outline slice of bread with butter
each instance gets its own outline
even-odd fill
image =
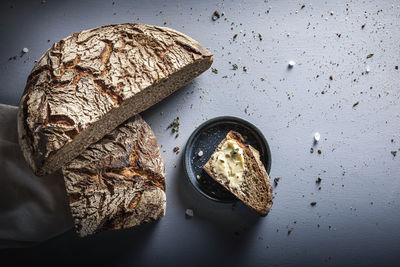
[[[259,152],[253,147],[244,143],[245,139],[238,133],[234,131],[230,131],[227,135],[225,139],[221,141],[217,148],[203,168],[208,174],[248,206],[262,215],[266,216],[272,207],[273,201],[272,188],[269,177],[262,162],[261,163]]]

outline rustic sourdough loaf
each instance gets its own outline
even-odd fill
[[[146,222],[158,219],[165,214],[166,201],[165,188],[165,175],[163,163],[155,136],[148,124],[138,115],[136,115],[97,142],[89,146],[85,151],[62,168],[71,211],[74,219],[76,232],[82,237],[103,230],[127,228]]]
[[[216,150],[203,168],[208,174],[243,202],[261,215],[267,215],[271,208],[273,203],[272,187],[270,183],[269,177],[260,159],[259,152],[253,147],[244,143],[244,138],[238,133],[234,131],[230,131],[227,135],[225,139],[221,141]]]
[[[26,87],[20,102],[18,121],[19,140],[24,156],[36,175],[43,175],[55,171],[80,154],[89,145],[99,140],[127,119],[153,105],[183,86],[209,68],[212,63],[212,54],[193,39],[172,29],[141,24],[122,24],[106,26],[74,34],[54,44],[39,60],[28,78]]]

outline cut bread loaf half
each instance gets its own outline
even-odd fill
[[[129,118],[141,112],[160,101],[209,68],[212,63],[212,54],[196,41],[185,35],[172,29],[142,24],[120,24],[105,26],[76,33],[54,44],[41,58],[32,70],[19,105],[18,122],[19,141],[25,158],[33,170],[39,176],[55,171],[80,154],[91,144],[99,140]]]
[[[248,206],[263,216],[267,215],[271,208],[273,203],[272,187],[270,183],[269,177],[262,162],[261,163],[259,152],[252,146],[244,144],[244,138],[238,133],[234,131],[230,131],[227,135],[225,139],[221,141],[217,148],[203,168],[208,174]]]
[[[85,151],[62,168],[71,211],[74,220],[76,232],[80,236],[84,236],[105,230],[127,228],[158,219],[164,215],[166,206],[165,183],[165,173],[163,163],[155,136],[150,127],[140,116],[136,115],[97,142],[89,146]]]

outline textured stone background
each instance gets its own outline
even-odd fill
[[[213,265],[228,264],[237,266],[294,265],[395,265],[400,251],[400,71],[394,68],[400,65],[400,1],[220,1],[216,2],[200,1],[114,1],[36,1],[1,1],[0,32],[2,39],[0,53],[0,102],[17,105],[33,63],[55,41],[81,30],[111,23],[138,22],[172,27],[193,37],[213,52],[217,74],[210,70],[190,84],[142,115],[152,126],[162,147],[167,173],[167,215],[161,221],[132,230],[104,233],[81,240],[71,231],[33,248],[0,251],[1,259],[27,263],[49,262],[80,263],[84,262],[119,265]],[[261,218],[239,203],[233,212],[231,206],[211,202],[194,191],[187,182],[182,167],[182,153],[175,155],[172,150],[175,145],[183,148],[191,132],[206,119],[223,115],[232,115],[247,119],[261,129],[269,142],[273,157],[271,178],[280,177],[273,208],[267,218]],[[181,121],[180,135],[176,140],[165,127],[178,115]],[[320,131],[322,138],[317,148],[322,150],[322,154],[310,153],[314,131]],[[226,15],[214,22],[210,17],[216,9]],[[192,208],[195,214],[192,219],[185,218],[185,208]],[[292,70],[287,69],[288,60],[294,60],[297,64]],[[22,47],[29,47],[29,53],[19,57]],[[314,181],[321,176],[321,191]],[[239,68],[232,71],[232,64],[237,64]],[[398,151],[396,158],[390,151]],[[16,54],[16,60],[7,60]],[[317,206],[309,205],[316,200]],[[259,33],[264,37],[260,42]],[[365,74],[368,65],[370,72]]]

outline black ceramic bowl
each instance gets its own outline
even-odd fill
[[[252,124],[242,119],[228,116],[223,116],[211,119],[199,126],[191,135],[185,147],[184,156],[184,166],[188,179],[197,191],[207,198],[218,202],[229,203],[237,201],[236,197],[217,182],[205,172],[202,168],[211,156],[219,144],[226,136],[229,131],[233,130],[241,134],[246,140],[245,144],[249,144],[260,152],[260,158],[269,174],[271,166],[271,153],[267,141],[259,129]],[[203,155],[199,156],[199,151],[203,151]]]

